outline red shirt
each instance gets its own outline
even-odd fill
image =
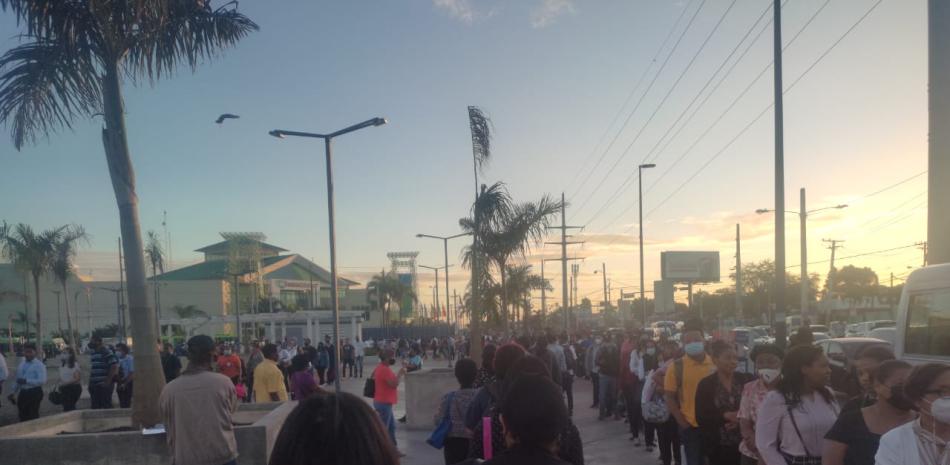
[[[390,369],[388,365],[381,363],[375,369],[373,375],[375,382],[375,392],[374,401],[387,404],[396,405],[398,398],[397,387],[391,387],[387,381],[396,382],[398,379],[397,375]]]
[[[217,360],[218,371],[230,379],[241,377],[241,360],[238,355],[234,354],[229,355],[220,355]]]

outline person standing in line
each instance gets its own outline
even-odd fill
[[[351,344],[348,338],[343,340],[342,353],[341,351],[342,359],[342,364],[341,377],[345,378],[347,375],[351,378],[355,378],[355,346]]]
[[[667,407],[678,425],[680,440],[685,451],[687,465],[702,465],[704,458],[702,438],[696,416],[696,392],[700,381],[711,374],[716,369],[713,361],[705,352],[703,325],[702,320],[692,319],[684,324],[682,338],[684,345],[685,355],[675,360],[666,371],[663,385]]]
[[[856,411],[842,413],[826,436],[827,440],[822,460],[822,465],[874,465],[875,455],[878,449],[881,436],[891,430],[915,419],[916,415],[912,410],[913,406],[904,396],[903,387],[913,367],[907,362],[896,360],[889,360],[880,364],[872,376],[873,389],[875,393],[875,404]]]
[[[392,407],[398,402],[398,386],[406,371],[405,365],[395,374],[391,368],[396,362],[395,355],[392,350],[387,349],[380,352],[380,362],[374,370],[372,375],[375,385],[375,392],[373,400],[373,407],[378,412],[380,419],[387,430],[394,446],[398,445],[395,434],[395,419]]]
[[[808,465],[821,465],[821,456],[826,444],[825,436],[837,419],[839,408],[832,392],[827,386],[830,380],[831,367],[821,348],[811,345],[798,345],[789,350],[783,363],[782,376],[775,391],[770,392],[765,398],[759,410],[756,426],[756,446],[765,465],[785,465],[789,463]]]
[[[329,384],[334,382],[339,374],[338,372],[337,348],[331,340],[330,335],[325,335],[325,345],[327,352],[329,363],[328,362],[326,381]]]
[[[618,388],[617,381],[620,369],[620,362],[619,349],[614,342],[612,337],[608,335],[607,339],[601,345],[596,360],[599,371],[600,406],[598,420],[607,420],[612,414],[616,420],[620,418],[616,411],[617,395]]]
[[[862,349],[854,363],[857,380],[857,386],[849,389],[853,391],[860,391],[860,394],[848,400],[842,407],[841,411],[842,415],[873,405],[876,401],[876,392],[874,388],[874,374],[879,366],[886,361],[894,360],[895,356],[889,347],[884,345],[872,345]],[[853,383],[855,377],[847,376],[849,383],[842,383],[847,384]]]
[[[482,363],[478,370],[475,381],[472,386],[475,388],[481,388],[490,385],[496,381],[494,367],[494,360],[496,352],[496,346],[492,344],[488,344],[483,348],[482,355]]]
[[[59,371],[60,379],[59,390],[62,395],[62,401],[63,411],[66,412],[74,410],[82,392],[81,377],[81,368],[76,358],[74,350],[70,347],[67,347],[64,352],[64,357]]]
[[[232,381],[232,383],[236,385],[242,381],[243,367],[243,362],[239,356],[232,351],[231,346],[224,344],[222,354],[218,355],[216,363],[217,371]]]
[[[570,344],[570,339],[567,333],[562,333],[559,338],[559,342],[561,345],[564,353],[567,370],[562,373],[564,380],[564,391],[566,395],[568,411],[568,416],[573,417],[574,398],[573,393],[573,384],[578,366],[578,359],[577,354],[572,344]]]
[[[313,363],[317,373],[320,385],[323,385],[327,383],[327,370],[329,366],[329,354],[326,345],[322,342],[318,343],[318,344]]]
[[[277,347],[273,344],[267,344],[262,349],[262,353],[264,360],[254,369],[254,384],[253,389],[255,397],[255,402],[259,403],[276,402],[282,402],[288,400],[288,395],[284,381],[283,374],[277,364],[279,356]]]
[[[742,465],[756,465],[760,463],[760,458],[755,443],[755,425],[757,420],[759,407],[767,394],[775,389],[780,378],[781,369],[784,353],[779,347],[773,344],[759,344],[753,349],[750,356],[755,365],[757,378],[744,386],[738,415],[742,437],[739,449],[742,454]]]
[[[22,348],[24,359],[18,367],[16,380],[18,391],[17,399],[18,417],[21,422],[39,418],[39,408],[44,396],[43,387],[47,380],[47,372],[45,364],[36,357],[36,345],[32,343],[25,343]]]
[[[283,375],[286,388],[289,390],[289,386],[290,366],[293,358],[297,353],[296,345],[294,339],[290,338],[286,338],[278,352],[277,364]]]
[[[353,344],[354,348],[355,361],[357,373],[359,378],[363,378],[363,365],[365,353],[365,349],[366,345],[358,336]]]
[[[681,446],[677,420],[670,414],[666,422],[656,424],[658,446],[660,450],[660,460],[663,465],[681,464]],[[664,380],[668,369],[678,357],[679,347],[674,341],[667,340],[660,343],[660,353],[658,359],[658,366],[652,376],[654,388],[654,397],[665,398],[664,385]]]
[[[174,346],[170,343],[167,342],[160,346],[163,348],[160,355],[163,372],[166,383],[170,382],[180,375],[182,367],[181,362],[178,357],[174,352]]]
[[[133,357],[130,353],[130,349],[126,343],[120,343],[115,346],[118,353],[119,373],[119,378],[116,389],[118,395],[120,408],[130,408],[132,403],[134,372],[134,362]]]
[[[642,443],[639,437],[642,421],[641,395],[640,380],[638,376],[639,367],[642,363],[638,349],[639,341],[636,333],[629,330],[620,350],[620,385],[626,409],[627,420],[630,428],[631,435],[630,440],[634,442],[634,447],[640,447]]]
[[[106,347],[99,336],[93,336],[89,344],[91,350],[90,359],[90,374],[88,388],[90,395],[92,409],[111,409],[114,385],[119,371],[118,360],[113,352]]]
[[[214,341],[207,335],[197,335],[187,341],[188,368],[178,377],[164,387],[159,398],[159,407],[166,434],[166,441],[172,453],[174,465],[236,465],[238,456],[232,416],[239,404],[233,383],[225,376],[212,370],[213,358],[216,351]]]
[[[292,373],[290,377],[291,383],[291,391],[294,400],[300,401],[322,391],[317,385],[310,367],[310,363],[307,358],[306,354],[298,354],[292,360]]]
[[[592,383],[592,403],[590,408],[599,408],[599,395],[600,391],[599,384],[599,368],[596,362],[600,347],[603,341],[602,337],[598,335],[594,339],[592,344],[585,350],[585,369]]]
[[[919,414],[917,419],[896,428],[883,435],[875,459],[875,465],[945,465],[950,462],[950,384],[950,365],[942,363],[930,363],[916,366],[910,374],[903,388],[904,396],[912,403]]]
[[[657,425],[653,423],[643,420],[643,413],[641,400],[647,379],[648,374],[655,371],[658,367],[658,357],[656,344],[650,337],[644,337],[639,340],[638,347],[631,352],[628,366],[631,372],[635,375],[639,382],[638,391],[640,394],[634,401],[641,407],[636,411],[642,422],[644,437],[645,451],[652,452],[655,446]]]
[[[460,388],[444,395],[440,401],[439,408],[434,417],[434,423],[437,427],[447,414],[452,425],[444,443],[443,454],[446,465],[452,465],[467,459],[470,444],[472,437],[472,432],[465,427],[465,419],[468,409],[477,392],[473,385],[477,372],[477,367],[474,361],[466,358],[458,361],[455,365],[454,372]]]
[[[251,346],[251,351],[245,365],[245,374],[247,381],[247,395],[244,401],[249,403],[254,397],[253,393],[254,379],[254,371],[257,367],[265,359],[261,351],[261,345],[259,341],[252,341]]]
[[[716,367],[716,371],[699,382],[696,394],[696,415],[703,437],[703,449],[708,459],[709,465],[737,465],[741,460],[739,445],[742,439],[738,416],[744,385],[751,381],[751,375],[736,371],[738,367],[738,357],[735,345],[721,340],[711,343],[709,352]]]

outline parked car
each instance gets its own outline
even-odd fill
[[[879,327],[869,332],[868,337],[884,340],[891,344],[892,346],[896,346],[897,328],[895,327]]]
[[[829,325],[829,335],[834,338],[838,338],[847,336],[847,323],[840,321],[832,321]]]
[[[821,340],[816,340],[814,344],[822,349],[832,365],[832,373],[831,386],[836,391],[844,393],[849,397],[853,397],[861,393],[861,388],[859,384],[855,366],[855,362],[859,354],[868,347],[878,345],[892,347],[886,340],[863,337],[851,337],[849,338],[829,338]]]
[[[827,334],[830,332],[828,327],[824,325],[810,325],[809,327],[812,332],[815,333],[823,333]]]
[[[950,264],[940,264],[917,269],[909,275],[904,287],[898,309],[898,322],[896,330],[895,355],[899,358],[914,363],[939,362],[946,363],[950,362]]]

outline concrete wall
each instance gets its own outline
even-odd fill
[[[408,429],[425,430],[430,430],[434,428],[434,416],[437,412],[443,395],[451,391],[457,390],[459,386],[454,375],[454,370],[447,368],[437,368],[435,369],[425,369],[407,374],[405,392],[406,399],[407,425]]]
[[[164,434],[143,436],[140,431],[112,432],[94,432],[105,429],[130,425],[129,410],[124,409],[106,410],[81,410],[43,418],[0,428],[0,450],[3,463],[22,465],[45,465],[49,464],[74,465],[122,464],[127,465],[167,465],[171,463],[171,457]],[[238,465],[254,465],[267,463],[278,433],[288,414],[296,406],[295,402],[266,404],[242,404],[234,419],[236,423],[252,423],[234,428],[239,454]]]

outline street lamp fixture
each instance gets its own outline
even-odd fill
[[[469,232],[457,234],[450,236],[441,236],[418,233],[415,237],[420,238],[428,238],[442,240],[444,245],[445,289],[446,313],[450,307],[449,275],[448,270],[449,265],[448,260],[448,254],[447,249],[449,240],[456,238],[467,236],[473,234]],[[458,325],[458,314],[454,315],[456,326]]]
[[[316,138],[324,139],[325,145],[326,173],[327,177],[329,240],[331,276],[331,294],[334,341],[335,347],[334,354],[336,366],[340,367],[339,306],[338,279],[336,259],[335,214],[334,189],[332,163],[332,138],[368,127],[382,126],[388,122],[385,118],[376,117],[328,134],[313,133],[276,129],[268,132],[270,136],[283,139],[288,136]],[[334,387],[336,392],[340,392],[340,377],[336,376],[334,380]]]

